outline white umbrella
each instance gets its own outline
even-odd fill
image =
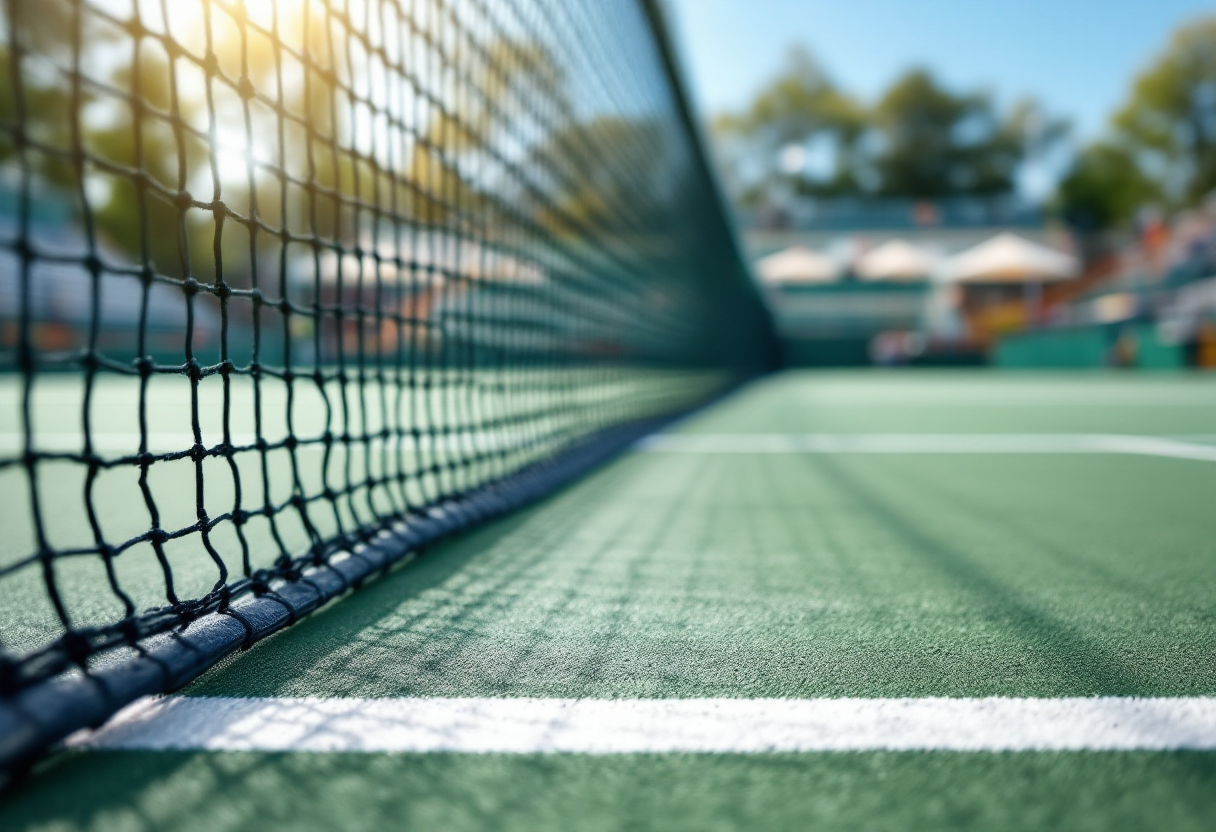
[[[927,278],[933,271],[936,265],[936,257],[931,253],[902,239],[892,239],[874,248],[860,257],[857,264],[857,273],[863,280],[918,280]]]
[[[1009,232],[1004,232],[955,256],[950,264],[950,275],[953,280],[969,283],[1037,283],[1067,279],[1077,275],[1079,268],[1077,259],[1073,256],[1030,241]]]
[[[835,281],[840,272],[840,265],[833,259],[799,245],[762,258],[756,264],[756,269],[762,280],[768,283],[786,284],[791,283],[822,283]]]

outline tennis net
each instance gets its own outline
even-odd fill
[[[101,717],[136,694],[179,686],[232,646],[246,645],[436,538],[544,494],[658,421],[682,412],[766,367],[773,354],[769,321],[743,263],[681,91],[659,13],[646,0],[298,0],[5,0],[0,56],[0,393],[0,696],[44,723],[38,742]],[[47,706],[27,707],[31,688],[62,680],[106,678],[106,703],[67,719]],[[206,646],[219,620],[242,635]],[[156,667],[135,683],[141,660]],[[203,658],[182,659],[183,641]]]

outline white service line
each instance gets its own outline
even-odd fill
[[[497,435],[471,432],[462,435],[444,436],[427,435],[419,441],[424,450],[511,450],[522,446],[523,439],[501,433]],[[92,435],[93,452],[131,455],[138,453],[140,442],[140,433],[97,432]],[[84,449],[83,433],[65,433],[35,432],[34,449],[44,452],[63,453],[80,453]],[[195,442],[191,433],[148,433],[148,449],[154,453],[178,452],[190,449]],[[0,432],[0,452],[18,453],[24,450],[25,435],[17,432]],[[304,434],[299,437],[303,442],[299,447],[304,452],[320,452],[324,450],[320,434]],[[231,435],[232,444],[239,447],[250,447],[256,444],[258,435],[249,433],[235,433]],[[212,429],[203,430],[203,447],[214,447],[222,441],[222,433]],[[395,441],[412,447],[412,439],[406,436],[383,440],[375,435],[359,445],[385,442],[391,446]],[[286,433],[267,433],[264,437],[271,444],[282,443]]]
[[[504,698],[170,698],[144,699],[123,710],[100,730],[75,734],[67,743],[78,748],[109,749],[333,752],[584,753],[737,753],[865,751],[1045,751],[1216,750],[1216,698],[969,698],[871,699],[683,699],[623,700]]]
[[[1216,461],[1216,446],[1200,444],[1162,437],[1112,434],[705,434],[654,434],[634,444],[636,450],[653,453],[731,454],[1132,454],[1209,461]]]
[[[92,435],[92,447],[95,452],[110,452],[124,454],[138,454],[141,435],[137,432],[97,432]],[[55,433],[36,431],[34,440],[36,449],[47,452],[80,453],[84,446],[83,433]],[[153,452],[189,450],[195,442],[191,433],[155,433],[148,433],[148,448]],[[24,434],[17,432],[0,432],[0,451],[16,451],[24,448]],[[253,445],[258,440],[255,434],[232,434],[232,443],[238,446]],[[216,431],[204,431],[204,445],[217,445],[222,439],[222,434]],[[275,437],[267,437],[271,442]]]
[[[1216,445],[1179,438],[1112,434],[654,434],[635,443],[635,450],[656,453],[719,454],[1132,454],[1216,462]],[[138,451],[140,439],[137,433],[99,433],[93,435],[94,452],[132,454]],[[35,446],[42,451],[76,453],[83,449],[83,438],[78,434],[38,433]],[[194,444],[191,434],[151,433],[148,438],[150,451],[158,453],[187,450]],[[462,450],[471,444],[492,447],[494,442],[463,437],[440,437],[423,440],[423,449]],[[24,434],[0,431],[0,452],[18,453],[24,446]],[[234,434],[231,439],[236,446],[253,446],[258,438],[252,434]],[[221,435],[210,431],[203,436],[206,447],[218,444]],[[302,445],[304,451],[324,449],[318,442]],[[271,435],[266,438],[274,444],[283,437]]]

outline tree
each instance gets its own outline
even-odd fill
[[[1097,142],[1087,147],[1078,155],[1071,168],[1059,183],[1056,200],[1059,209],[1067,223],[1081,232],[1094,232],[1116,227],[1131,220],[1139,207],[1160,197],[1159,187],[1142,172],[1132,152],[1124,146],[1107,142]]]
[[[896,82],[877,103],[872,117],[880,148],[873,158],[873,167],[880,183],[878,192],[889,197],[935,198],[960,194],[1001,194],[1013,191],[1016,174],[1029,149],[1025,120],[1032,110],[1025,104],[1005,119],[1000,118],[986,94],[955,94],[941,87],[926,70],[912,70]]]
[[[756,202],[765,189],[784,174],[778,168],[779,151],[787,145],[804,146],[816,139],[826,139],[834,151],[833,172],[825,179],[812,179],[804,173],[787,174],[800,191],[814,193],[855,193],[859,189],[854,177],[853,154],[867,122],[864,106],[837,88],[808,51],[794,46],[788,53],[782,71],[757,93],[749,107],[741,113],[720,115],[712,124],[728,182],[742,197],[744,202]]]
[[[0,19],[0,163],[7,162],[19,152],[11,137],[16,131],[19,122],[31,144],[62,150],[70,148],[73,104],[70,88],[56,78],[30,71],[31,61],[27,56],[30,51],[52,58],[62,65],[69,62],[72,44],[70,34],[79,16],[67,0],[9,0]],[[76,188],[77,178],[73,165],[62,154],[28,153],[24,161],[45,181],[65,189]],[[81,38],[94,42],[106,40],[105,36],[90,30]],[[81,105],[90,103],[92,95],[86,90],[80,90]]]
[[[836,87],[818,64],[801,48],[791,49],[783,72],[761,89],[745,111],[719,116],[712,125],[728,186],[743,204],[761,205],[775,187],[790,186],[799,193],[821,196],[861,195],[925,199],[967,194],[988,195],[1012,193],[1019,169],[1029,156],[1048,150],[1068,129],[1063,121],[1048,119],[1033,102],[1024,101],[1007,112],[999,112],[987,94],[953,92],[941,86],[927,70],[912,70],[896,81],[873,107],[867,107]],[[826,142],[832,154],[832,171],[817,176],[780,170],[782,148],[807,146]]]
[[[430,224],[452,224],[469,217],[484,219],[493,199],[512,183],[486,178],[484,171],[501,166],[499,159],[492,159],[494,131],[502,125],[503,113],[522,101],[540,101],[566,118],[572,109],[567,97],[561,70],[553,54],[543,44],[500,37],[485,48],[490,59],[480,64],[470,84],[480,94],[461,96],[451,109],[432,108],[423,131],[414,138],[406,177],[411,191],[410,205],[413,217]],[[549,125],[538,124],[543,132]]]
[[[1141,165],[1162,173],[1161,179],[1169,195],[1177,202],[1193,203],[1216,187],[1216,17],[1207,17],[1177,30],[1166,49],[1150,67],[1137,78],[1128,101],[1114,118],[1113,123],[1118,138],[1136,154]]]
[[[109,80],[115,87],[130,91],[132,99],[140,102],[139,107],[114,108],[110,121],[84,126],[82,140],[86,153],[109,164],[140,171],[142,176],[86,174],[86,179],[102,185],[91,206],[94,223],[110,241],[141,260],[145,254],[160,274],[183,278],[189,274],[205,281],[213,277],[212,234],[199,220],[198,211],[185,211],[174,203],[171,194],[184,190],[191,172],[207,162],[207,147],[196,137],[170,128],[167,122],[149,114],[154,111],[175,112],[183,119],[194,118],[201,105],[176,94],[168,65],[155,53],[142,52],[138,63],[120,65]]]
[[[264,157],[271,156],[286,175],[309,186],[288,188],[283,179],[254,164],[235,174],[222,146],[205,138],[214,125],[241,124],[245,116],[235,95],[217,83],[223,99],[212,108],[203,90],[179,77],[183,61],[172,62],[155,38],[143,38],[136,49],[113,50],[113,41],[124,37],[69,0],[9,0],[0,47],[0,164],[17,152],[10,137],[18,120],[33,144],[58,149],[58,153],[28,152],[24,161],[40,180],[71,198],[79,211],[87,207],[99,235],[137,260],[147,259],[161,275],[209,280],[216,274],[216,228],[228,211],[274,228],[285,224],[295,234],[352,242],[349,213],[341,208],[341,197],[368,200],[373,193],[371,163],[352,151],[348,110],[340,99],[342,85],[351,86],[343,39],[328,39],[326,25],[311,4],[281,4],[276,30],[285,46],[306,57],[306,69],[279,86],[280,58],[272,42],[234,36],[245,23],[243,4],[215,14],[212,23],[229,27],[214,38],[213,53],[219,72],[271,97],[280,89],[285,117],[264,107],[252,107],[248,132]],[[247,282],[253,253],[230,218],[219,235],[226,280],[239,286]],[[173,32],[182,50],[199,57],[208,47],[201,28],[184,15]],[[100,93],[87,83],[73,90],[65,73],[46,70],[49,62],[63,69],[79,63],[84,74],[119,94]],[[188,206],[178,196],[188,194],[192,199],[217,205],[215,209]],[[263,235],[257,245],[274,245],[274,235]],[[84,161],[79,171],[72,160],[75,149]],[[276,139],[282,121],[284,137],[280,147]]]
[[[531,156],[537,170],[542,172],[540,196],[522,195],[522,201],[541,224],[555,233],[569,235],[656,231],[655,223],[662,221],[663,212],[654,210],[662,200],[673,196],[678,183],[672,180],[670,167],[664,163],[666,147],[661,123],[653,120],[604,115],[582,122],[576,122],[556,131],[533,149]]]

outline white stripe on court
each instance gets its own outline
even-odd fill
[[[333,752],[581,753],[735,753],[869,751],[1045,751],[1216,750],[1216,697],[1152,698],[693,699],[633,700],[464,698],[328,699],[296,698],[170,698],[143,699],[122,711],[100,730],[75,734],[67,743],[78,748],[109,749]]]
[[[427,435],[419,441],[424,449],[460,451],[465,450],[510,450],[523,446],[524,439],[501,434],[496,438],[483,432],[475,435],[470,432],[464,435],[452,436]],[[92,436],[93,452],[132,455],[138,453],[140,438],[139,433],[96,432]],[[34,446],[37,451],[56,453],[81,453],[84,447],[83,433],[65,433],[35,432]],[[190,449],[195,442],[191,433],[148,433],[148,449],[154,453],[172,453]],[[0,452],[18,453],[24,450],[25,434],[14,432],[0,432]],[[324,450],[319,433],[299,437],[304,443],[300,447],[303,452]],[[257,434],[235,433],[230,436],[232,444],[239,447],[253,447],[257,441]],[[214,447],[222,441],[222,432],[206,429],[203,433],[204,447]],[[412,439],[404,436],[384,440],[377,436],[371,436],[366,444],[378,443],[412,445]],[[281,433],[264,435],[267,442],[274,444],[281,443],[286,435]]]
[[[138,454],[141,435],[137,432],[97,432],[92,435],[92,447],[95,452],[109,452],[125,454]],[[35,431],[35,449],[47,452],[80,453],[84,446],[83,434],[79,432],[71,433],[59,433]],[[195,442],[192,433],[164,433],[154,432],[148,434],[148,446],[151,452],[179,451],[191,448]],[[0,451],[21,451],[24,447],[24,434],[16,432],[2,432],[0,436]],[[255,434],[233,434],[231,438],[234,445],[243,446],[256,444],[257,438]],[[204,436],[204,445],[215,445],[222,441],[222,434],[216,431],[205,431]],[[275,437],[267,437],[268,441],[275,441]]]
[[[1216,446],[1213,437],[1167,437],[1108,434],[655,434],[635,443],[635,449],[645,452],[711,454],[861,453],[866,454],[1000,454],[1004,453],[1127,454],[1216,461]],[[140,438],[137,433],[94,433],[94,452],[132,454],[138,451]],[[84,448],[80,434],[38,433],[35,442],[39,451],[77,453]],[[148,438],[151,452],[173,452],[191,448],[194,442],[191,434],[151,433]],[[473,439],[442,437],[423,440],[424,449],[434,444],[436,450],[465,450]],[[0,452],[16,453],[25,447],[22,433],[0,432]],[[236,446],[253,446],[258,438],[252,434],[234,434],[231,439]],[[210,446],[220,443],[221,435],[208,431],[203,444]],[[303,448],[321,450],[321,444],[314,443]],[[282,437],[268,436],[268,442],[278,442]]]
[[[655,434],[635,443],[635,450],[656,453],[726,454],[1129,454],[1209,461],[1216,461],[1216,446],[1200,444],[1163,437],[1109,434],[698,434]]]

